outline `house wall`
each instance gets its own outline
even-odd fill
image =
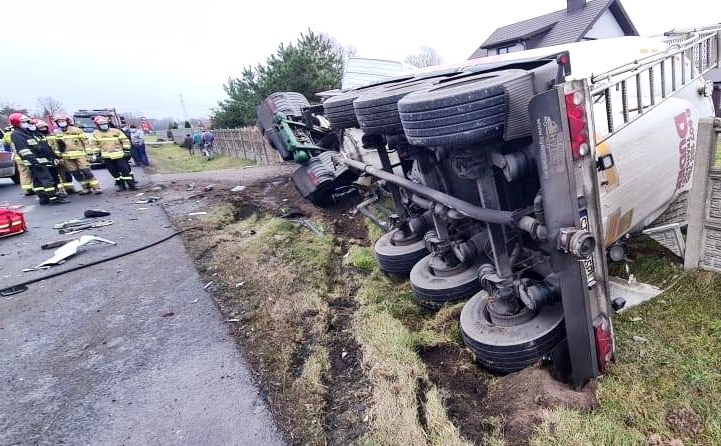
[[[625,34],[610,10],[606,9],[593,26],[584,36],[584,38],[595,39],[621,37],[625,35]]]

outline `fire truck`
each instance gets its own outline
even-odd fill
[[[409,278],[416,303],[433,311],[447,304],[466,301],[459,318],[462,337],[481,365],[496,372],[514,372],[545,358],[551,361],[559,373],[578,387],[601,375],[616,354],[612,316],[625,302],[611,301],[606,259],[619,256],[619,246],[626,235],[654,228],[666,210],[691,188],[699,118],[714,116],[711,85],[703,75],[719,65],[719,26],[690,31],[684,40],[672,45],[653,38],[625,37],[587,41],[468,60],[462,63],[418,70],[331,96],[319,106],[301,108],[299,98],[287,93],[268,98],[259,108],[259,128],[282,157],[302,164],[292,178],[302,195],[316,201],[349,184],[375,184],[376,198],[388,196],[394,207],[381,224],[388,232],[373,246],[381,270]],[[357,146],[375,152],[375,163],[358,154]],[[360,131],[360,138],[347,137]]]

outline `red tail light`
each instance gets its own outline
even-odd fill
[[[601,315],[596,318],[593,323],[595,341],[596,345],[599,372],[603,374],[607,365],[611,360],[613,356],[613,336],[610,323],[605,316]]]
[[[309,178],[313,186],[318,186],[319,182],[318,178],[317,177],[313,172],[309,172]]]
[[[589,136],[587,128],[587,120],[584,105],[584,99],[582,91],[575,91],[565,95],[567,115],[569,126],[572,155],[574,160],[578,160],[583,156],[589,153],[590,148],[589,143]]]

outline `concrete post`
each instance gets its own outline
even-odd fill
[[[689,194],[687,215],[688,223],[684,269],[689,270],[698,269],[704,243],[703,239],[705,235],[704,222],[708,212],[709,172],[716,162],[717,142],[718,133],[721,129],[721,118],[706,117],[699,120],[698,137],[692,187]]]

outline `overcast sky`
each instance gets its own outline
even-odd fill
[[[389,0],[331,1],[310,2],[297,0],[231,1],[207,0],[189,2],[182,0],[58,1],[36,0],[31,2],[4,1],[0,29],[0,100],[35,110],[38,96],[52,96],[62,102],[69,112],[82,108],[115,107],[122,111],[141,112],[147,116],[184,118],[179,95],[184,97],[188,117],[208,116],[210,108],[225,97],[223,86],[229,76],[238,77],[244,67],[261,63],[283,42],[295,42],[300,34],[308,29],[329,34],[343,44],[356,46],[359,56],[400,60],[423,45],[431,46],[448,62],[465,60],[497,27],[565,8],[566,0],[540,0],[410,2]],[[721,22],[721,8],[710,0],[687,0],[667,5],[647,0],[622,0],[623,5],[641,35],[653,35],[670,29],[698,26]]]

